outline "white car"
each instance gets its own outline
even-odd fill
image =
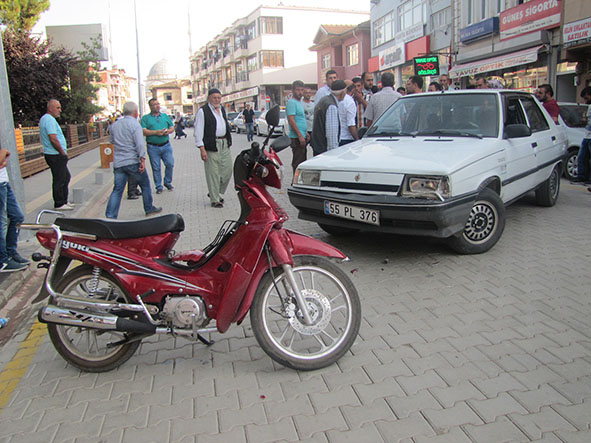
[[[401,98],[386,111],[358,141],[327,152],[299,165],[288,193],[291,202],[299,211],[300,218],[317,222],[323,230],[335,235],[367,230],[447,238],[452,248],[460,253],[481,253],[491,248],[501,236],[505,223],[505,206],[531,191],[535,191],[536,202],[543,206],[553,206],[557,200],[567,141],[565,131],[553,123],[552,119],[531,94],[509,90],[466,90],[440,93],[413,94]]]
[[[577,175],[577,159],[580,146],[585,133],[585,128],[584,117],[586,116],[588,105],[573,103],[567,103],[559,102],[560,111],[559,124],[565,128],[568,140],[568,144],[564,170],[564,174],[567,179],[574,179]]]
[[[257,119],[256,131],[257,135],[262,136],[267,136],[269,133],[269,127],[267,123],[265,118],[268,111],[264,111]],[[279,136],[284,134],[284,127],[286,120],[286,111],[281,109],[280,114],[280,120],[278,125],[274,129],[272,135],[279,135]]]

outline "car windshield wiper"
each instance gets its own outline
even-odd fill
[[[425,136],[433,135],[434,136],[440,136],[444,135],[451,136],[453,135],[465,137],[470,137],[482,139],[484,137],[480,134],[476,134],[464,131],[452,130],[434,130],[432,131],[421,131],[416,133],[416,135]]]
[[[411,133],[396,131],[384,131],[382,132],[376,132],[369,134],[367,134],[367,137],[385,137],[404,136],[413,136],[413,138],[416,134],[415,133]]]

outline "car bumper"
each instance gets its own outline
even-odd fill
[[[290,201],[299,211],[299,218],[323,224],[347,228],[401,234],[447,238],[463,230],[478,193],[452,198],[443,202],[421,199],[406,198],[397,196],[384,195],[346,194],[326,191],[302,189],[292,187],[287,190]],[[379,226],[349,220],[324,214],[324,200],[380,211],[380,222]]]

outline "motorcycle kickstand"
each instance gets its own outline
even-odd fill
[[[206,339],[206,338],[199,334],[197,334],[197,340],[198,340],[207,346],[210,346],[214,344],[215,342],[216,341]]]
[[[200,341],[201,342],[207,346],[211,346],[215,343],[213,340],[209,340],[204,337],[200,334],[198,332],[198,327],[197,327],[195,314],[191,314],[192,320],[193,338]]]

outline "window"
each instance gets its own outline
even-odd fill
[[[358,43],[353,44],[346,47],[347,59],[347,66],[353,66],[358,64],[359,63],[358,50]]]
[[[431,16],[431,26],[433,30],[445,28],[447,26],[451,24],[451,8],[449,7],[434,13]]]
[[[257,56],[255,55],[251,56],[247,59],[247,71],[250,72],[256,71],[258,69],[257,62]]]
[[[321,67],[323,70],[327,70],[331,68],[331,54],[323,54],[322,56],[321,63]]]
[[[167,101],[172,101],[172,93],[164,93],[164,100]]]
[[[284,67],[283,50],[278,50],[276,51],[260,51],[260,65],[263,67]]]
[[[425,0],[410,0],[405,3],[401,5],[398,9],[400,24],[400,30],[403,30],[420,23],[424,23],[427,19],[426,8],[426,4]]]
[[[190,100],[194,97],[193,96],[192,92],[187,92],[187,99]]]
[[[537,132],[547,130],[549,129],[549,126],[541,111],[536,103],[535,103],[533,98],[523,97],[521,101],[527,115],[529,121],[529,125],[532,132]]]
[[[246,28],[246,36],[247,40],[250,40],[255,39],[258,35],[256,31],[256,22],[251,22],[253,23],[248,24]]]
[[[259,17],[258,22],[259,20],[259,26],[260,34],[283,34],[282,21],[282,17]]]
[[[505,112],[505,125],[516,124],[527,124],[521,107],[519,101],[516,97],[511,97],[506,99]]]
[[[374,47],[378,46],[386,42],[391,40],[394,36],[394,11],[384,16],[374,22]]]

